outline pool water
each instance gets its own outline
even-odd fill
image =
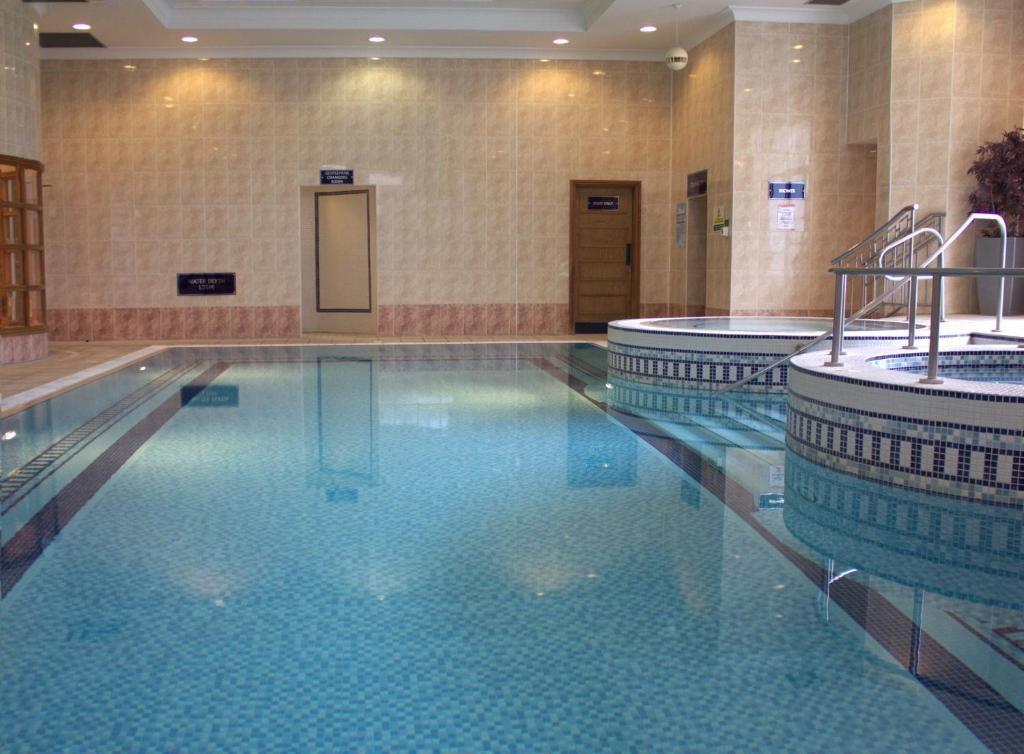
[[[1024,731],[1024,667],[1013,627],[1024,625],[1016,604],[971,601],[971,594],[889,580],[864,566],[825,594],[821,586],[841,555],[789,531],[783,512],[790,481],[778,399],[740,405],[698,394],[638,396],[607,380],[604,350],[584,344],[172,349],[130,368],[0,422],[15,438],[0,444],[1,543],[0,752],[870,752],[1011,751]],[[1020,511],[1000,510],[1018,548],[1000,563],[1021,578]],[[850,480],[837,476],[800,483],[800,493],[817,500],[832,484],[840,495]]]
[[[972,365],[952,366],[939,366],[939,377],[946,379],[956,379],[986,382],[997,382],[1017,384],[1024,384],[1024,366],[1006,364],[999,366]],[[927,376],[927,367],[922,367],[905,370],[912,374]]]
[[[822,333],[830,329],[833,323],[832,318],[768,317],[696,317],[692,318],[646,320],[642,322],[644,327],[682,331],[691,330],[699,330],[760,333]],[[845,327],[847,333],[862,332],[907,331],[907,325],[903,322],[879,320],[859,320]]]

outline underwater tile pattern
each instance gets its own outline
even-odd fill
[[[564,358],[591,346],[539,345],[528,348],[381,348],[253,349],[259,355],[230,364],[210,386],[238,394],[233,404],[196,399],[176,410],[105,482],[0,603],[6,643],[0,688],[0,737],[32,751],[247,752],[411,752],[984,751],[986,747],[921,684],[869,648],[857,621],[840,617],[823,626],[813,608],[817,586],[729,507],[722,505],[649,444],[534,364],[545,355]],[[209,364],[225,361],[226,349],[206,349]],[[204,349],[181,349],[181,359]]]

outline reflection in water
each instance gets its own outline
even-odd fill
[[[367,358],[319,357],[312,361],[301,364],[303,384],[304,430],[307,457],[316,457],[316,471],[307,467],[307,482],[322,489],[326,500],[339,503],[358,502],[359,488],[374,484],[377,475],[378,457],[378,408],[374,360]]]
[[[786,499],[783,519],[790,532],[822,555],[866,573],[920,589],[974,602],[1016,609],[1024,609],[1024,555],[1021,538],[1023,517],[1019,511],[925,494],[860,479],[817,466],[790,452],[786,457]]]

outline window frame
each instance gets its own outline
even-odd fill
[[[17,202],[0,198],[0,210],[14,210],[17,214],[17,237],[10,242],[0,235],[0,263],[7,264],[9,253],[13,252],[20,270],[21,282],[16,284],[0,284],[0,294],[20,293],[18,305],[20,309],[21,324],[0,324],[0,335],[47,332],[46,280],[44,244],[43,189],[43,167],[40,162],[7,155],[0,155],[0,164],[13,166],[16,171]],[[30,212],[36,212],[38,219],[38,243],[26,244],[27,220]],[[36,201],[32,203],[26,201],[26,171],[36,171]],[[30,324],[30,300],[34,292],[38,294],[41,311],[41,323]],[[29,283],[28,262],[32,252],[38,253],[39,262],[38,279],[36,283]]]

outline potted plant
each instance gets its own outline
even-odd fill
[[[968,171],[978,181],[978,187],[969,197],[973,212],[995,213],[1003,216],[1007,229],[1007,267],[1024,267],[1024,129],[1018,128],[1005,133],[1001,141],[982,144],[977,151],[977,156]],[[1002,262],[999,232],[995,224],[987,224],[982,235],[976,242],[975,264],[979,267],[1000,267]],[[976,278],[980,313],[995,316],[998,302],[999,278]],[[1004,314],[1024,314],[1024,282],[1006,278]]]

